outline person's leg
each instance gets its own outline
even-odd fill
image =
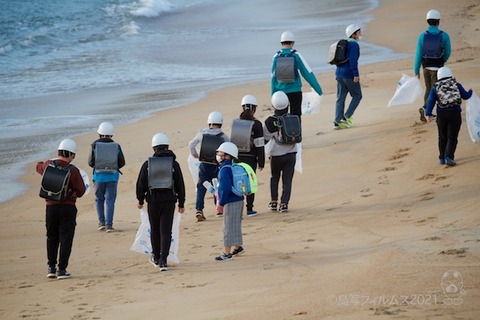
[[[96,209],[99,222],[100,225],[105,225],[105,208],[104,204],[105,200],[106,182],[95,182],[95,185]]]
[[[256,157],[252,156],[246,156],[244,157],[240,157],[239,160],[247,164],[252,168],[254,172],[256,172],[257,166],[257,162]],[[255,194],[251,194],[246,196],[246,204],[247,214],[253,211],[254,204]]]
[[[57,263],[57,259],[59,244],[60,235],[59,234],[59,229],[58,214],[56,210],[58,206],[46,206],[46,240],[47,254],[48,264],[49,268],[56,268]]]
[[[113,181],[109,182],[106,182],[105,191],[106,213],[106,226],[108,227],[112,227],[113,225],[114,211],[115,207],[115,203],[117,195],[117,191],[118,181]]]
[[[302,111],[301,107],[302,103],[302,100],[303,96],[301,90],[300,92],[296,92],[288,93],[286,94],[289,100],[290,106],[290,114],[296,115],[300,117],[301,119]]]
[[[296,160],[296,156],[295,152],[284,156],[283,157],[282,181],[282,189],[281,204],[288,204],[291,196],[291,192]]]
[[[437,71],[435,70],[431,70],[424,68],[423,67],[423,72],[425,85],[424,104],[423,108],[425,108],[431,89],[433,85],[437,80]]]
[[[440,160],[445,159],[446,154],[445,154],[447,143],[448,121],[448,117],[446,113],[447,112],[439,112],[436,120],[438,131],[438,138],[439,158]]]
[[[271,166],[270,164],[271,170],[270,186],[271,200],[273,202],[277,202],[278,200],[278,188],[280,179],[281,169],[281,157],[273,156],[271,158]]]
[[[159,261],[161,252],[161,242],[160,215],[161,207],[158,202],[149,202],[147,208],[150,225],[150,238],[152,249],[152,253],[155,261]]]
[[[345,83],[350,94],[352,98],[352,99],[346,112],[345,113],[345,118],[348,118],[347,119],[352,117],[362,98],[362,93],[361,89],[360,82],[354,82],[353,79],[345,79],[346,81]]]
[[[71,254],[72,248],[76,225],[76,221],[77,209],[74,205],[61,205],[60,232],[59,230],[60,240],[59,263],[58,265],[59,270],[65,270],[68,266],[69,258]]]
[[[172,228],[174,216],[175,208],[175,202],[163,202],[162,207],[160,211],[160,240],[161,252],[160,259],[161,263],[167,263],[167,258],[169,254],[170,250],[172,235]]]
[[[204,198],[207,191],[203,184],[204,181],[208,181],[207,164],[201,163],[200,162],[199,169],[199,179],[197,184],[196,193],[196,203],[195,207],[197,211],[203,211],[204,207]]]
[[[224,208],[224,241],[225,253],[229,254],[232,246],[241,246],[243,243],[241,224],[242,220],[243,206],[243,200],[226,204]]]
[[[455,157],[455,153],[458,142],[458,136],[461,126],[462,122],[461,113],[456,111],[450,111],[448,116],[449,120],[447,126],[447,141],[445,151],[445,157],[452,159],[453,161]]]
[[[344,117],[345,102],[348,91],[348,90],[345,83],[345,79],[339,78],[337,78],[337,96],[335,114],[335,118],[334,122],[339,123]]]

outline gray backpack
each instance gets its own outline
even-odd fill
[[[118,161],[119,147],[118,143],[112,142],[96,142],[94,151],[95,155],[95,161],[94,168],[96,172],[103,173],[114,173],[118,171]]]
[[[297,79],[298,74],[295,56],[296,50],[292,50],[288,55],[284,55],[280,50],[277,54],[278,55],[276,59],[275,73],[277,81],[283,83],[292,83]]]
[[[173,170],[174,157],[149,157],[148,162],[148,184],[150,190],[155,189],[173,189]]]

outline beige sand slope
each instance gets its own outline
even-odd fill
[[[238,86],[210,93],[206,99],[192,105],[161,112],[148,119],[118,129],[114,139],[122,144],[128,162],[120,182],[115,221],[116,233],[108,234],[97,231],[93,194],[78,201],[78,224],[69,270],[74,275],[70,280],[59,281],[46,279],[44,204],[36,195],[40,177],[32,170],[22,179],[32,187],[26,194],[0,205],[0,264],[0,319],[359,319],[478,319],[480,315],[480,218],[478,209],[480,185],[480,146],[471,143],[464,122],[456,155],[458,167],[446,168],[437,164],[436,125],[419,123],[417,110],[420,103],[392,108],[386,106],[402,73],[412,74],[413,58],[361,67],[361,75],[364,97],[356,114],[358,127],[339,131],[332,130],[336,83],[332,74],[318,75],[325,94],[320,115],[304,116],[303,173],[295,175],[293,195],[288,215],[266,211],[268,200],[269,166],[258,174],[261,185],[256,201],[259,216],[243,220],[246,254],[229,262],[215,262],[212,258],[222,250],[222,221],[214,216],[212,202],[207,205],[207,221],[198,224],[194,217],[194,187],[187,168],[187,143],[204,124],[207,114],[215,109],[223,112],[227,120],[238,116],[241,97],[248,93],[256,95],[261,105],[257,115],[262,121],[270,114],[268,81]],[[133,189],[140,165],[151,152],[149,145],[152,135],[159,131],[167,131],[183,168],[188,188],[186,211],[182,221],[179,258],[181,262],[170,271],[161,273],[149,264],[146,257],[129,250],[140,222]],[[364,30],[364,40],[391,47],[398,52],[413,53],[418,33],[425,29],[425,13],[434,6],[443,14],[442,26],[452,37],[453,53],[449,66],[465,87],[480,91],[479,29],[480,5],[477,0],[433,1],[381,1],[381,7],[373,12],[374,19]],[[464,295],[445,294],[443,274],[451,269],[462,275]],[[75,138],[81,148],[74,163],[85,169],[89,143],[96,138],[93,134]]]

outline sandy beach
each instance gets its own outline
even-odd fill
[[[465,104],[456,157],[457,166],[447,168],[438,164],[437,129],[435,123],[425,124],[418,119],[419,99],[415,104],[386,108],[402,73],[413,75],[413,56],[407,59],[360,66],[363,99],[355,114],[357,127],[334,132],[333,123],[336,83],[333,73],[317,74],[324,93],[320,114],[303,116],[303,174],[295,173],[289,212],[285,214],[268,211],[270,165],[257,174],[261,185],[254,204],[260,215],[242,220],[246,254],[227,262],[213,261],[222,249],[222,220],[216,217],[211,199],[206,200],[206,222],[197,223],[195,217],[195,188],[187,166],[188,143],[205,124],[208,113],[217,109],[225,115],[225,133],[230,133],[230,122],[240,114],[240,100],[246,93],[255,95],[259,104],[256,116],[262,121],[271,114],[269,80],[231,87],[209,93],[207,97],[191,105],[166,110],[133,124],[116,128],[114,140],[121,144],[127,162],[120,180],[114,222],[117,233],[98,232],[93,192],[78,200],[77,226],[69,268],[72,278],[63,281],[46,279],[45,206],[38,194],[40,178],[33,166],[21,180],[30,186],[26,194],[0,204],[0,265],[1,319],[309,319],[480,319],[480,218],[478,209],[480,184],[480,147],[470,141],[465,120]],[[151,137],[159,131],[166,132],[182,167],[187,189],[186,209],[180,227],[179,264],[162,274],[148,262],[148,256],[130,251],[140,220],[134,189],[140,166],[152,152],[150,145]],[[400,53],[414,53],[418,35],[426,29],[425,13],[435,7],[442,13],[440,28],[448,32],[452,42],[452,56],[447,64],[465,88],[480,92],[480,38],[480,5],[477,0],[439,1],[381,1],[380,7],[371,12],[373,19],[363,30],[364,41],[388,47]],[[89,144],[98,137],[94,132],[74,138],[79,148],[74,164],[87,171]],[[462,282],[454,283],[463,293],[449,293],[442,275],[451,271],[461,275]],[[311,90],[304,82],[304,92]]]

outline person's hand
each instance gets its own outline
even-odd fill
[[[359,76],[355,76],[353,79],[354,84],[355,83],[358,83],[359,81]]]
[[[416,76],[419,80],[420,78],[420,74],[415,74],[415,78]]]
[[[427,123],[430,123],[432,121],[432,117],[430,116],[425,116]]]
[[[143,205],[141,204],[137,204],[137,208],[139,209],[142,209],[143,207]]]
[[[193,158],[194,158],[198,159],[199,157],[199,155],[198,154],[194,154],[194,156],[192,153]]]
[[[185,212],[185,208],[181,207],[183,208],[179,207],[178,206],[178,211],[181,215],[182,214]]]
[[[217,213],[223,213],[223,206],[219,205],[217,205],[216,210]]]
[[[261,171],[265,168],[262,167],[258,167],[258,171]]]

